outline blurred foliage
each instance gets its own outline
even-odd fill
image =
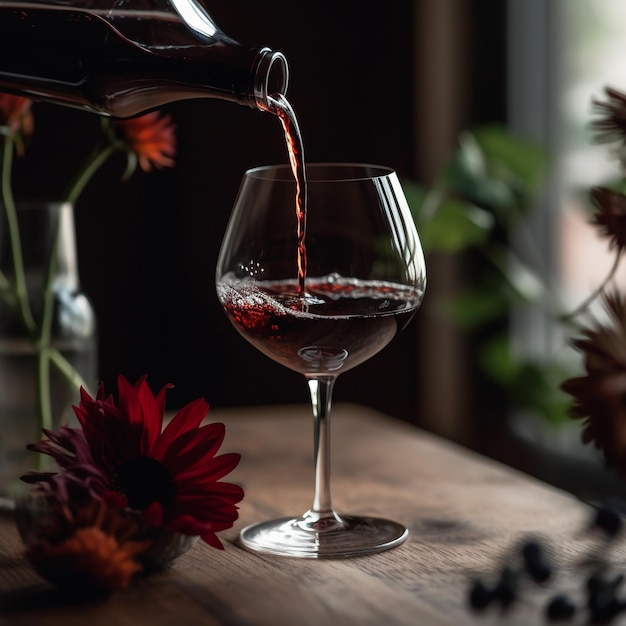
[[[555,290],[549,288],[549,279],[540,273],[537,252],[528,222],[530,212],[537,200],[548,164],[545,149],[515,137],[505,127],[488,126],[461,133],[456,150],[431,188],[425,188],[408,179],[402,182],[426,255],[436,252],[469,256],[472,269],[468,274],[469,285],[445,303],[437,303],[438,310],[460,327],[473,332],[479,341],[478,363],[486,376],[506,393],[512,409],[529,410],[555,424],[567,421],[568,398],[560,389],[561,382],[571,374],[572,366],[558,360],[513,354],[508,323],[510,311],[516,305],[535,305],[556,313],[558,305],[552,302]]]

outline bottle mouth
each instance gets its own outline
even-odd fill
[[[288,87],[289,73],[288,64],[286,58],[282,53],[274,51],[268,48],[264,48],[259,51],[256,63],[256,69],[254,73],[254,89],[253,87],[254,101],[250,106],[266,110],[271,110],[270,97],[280,95],[285,95]]]

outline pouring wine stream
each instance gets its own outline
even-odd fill
[[[314,422],[314,456],[315,488],[312,508],[303,515],[303,519],[299,521],[299,525],[306,530],[323,531],[345,524],[333,510],[330,486],[330,431],[328,422],[331,408],[333,387],[336,379],[336,374],[306,375],[311,400]],[[298,305],[308,311],[306,286],[307,260],[306,245],[307,189],[303,140],[294,110],[283,94],[276,94],[269,97],[270,111],[277,115],[283,128],[290,165],[296,183],[295,206],[297,245],[297,287]],[[340,369],[342,358],[328,354],[320,347],[308,347],[298,351],[301,357],[312,361],[337,360]]]

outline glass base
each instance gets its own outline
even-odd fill
[[[381,552],[402,544],[408,536],[408,530],[402,525],[386,519],[368,517],[336,516],[330,520],[322,520],[312,523],[306,517],[296,518],[283,518],[257,523],[244,528],[240,533],[240,542],[245,548],[254,552],[293,557],[317,559],[326,558],[345,558]]]

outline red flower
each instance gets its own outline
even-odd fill
[[[176,143],[175,128],[170,116],[161,116],[159,112],[155,111],[142,116],[125,120],[118,120],[114,122],[115,126],[121,133],[130,150],[135,154],[142,170],[148,172],[153,168],[173,167],[176,150]]]
[[[31,99],[4,93],[0,93],[0,126],[8,127],[12,133],[20,131],[25,135],[30,135],[34,128],[33,117],[31,109],[32,103]]]
[[[181,409],[162,431],[167,385],[154,397],[144,375],[133,387],[122,375],[118,379],[119,404],[106,395],[101,384],[95,400],[82,388],[80,405],[73,408],[80,422],[94,464],[106,478],[104,482],[92,479],[100,472],[90,471],[90,494],[99,489],[99,495],[108,496],[112,490],[122,495],[130,508],[142,511],[146,521],[183,534],[198,535],[213,547],[224,548],[215,533],[231,527],[238,516],[237,504],[245,496],[240,486],[219,481],[237,466],[241,456],[232,452],[216,456],[224,438],[226,428],[220,422],[200,426],[208,411],[208,403],[202,399],[195,400]],[[30,449],[53,455],[66,472],[57,475],[30,473],[25,480],[43,485],[43,489],[62,495],[59,485],[67,481],[80,482],[80,477],[63,457],[75,455],[76,446],[57,434],[54,447],[46,442],[31,445]],[[86,455],[82,454],[78,468],[85,474]]]

